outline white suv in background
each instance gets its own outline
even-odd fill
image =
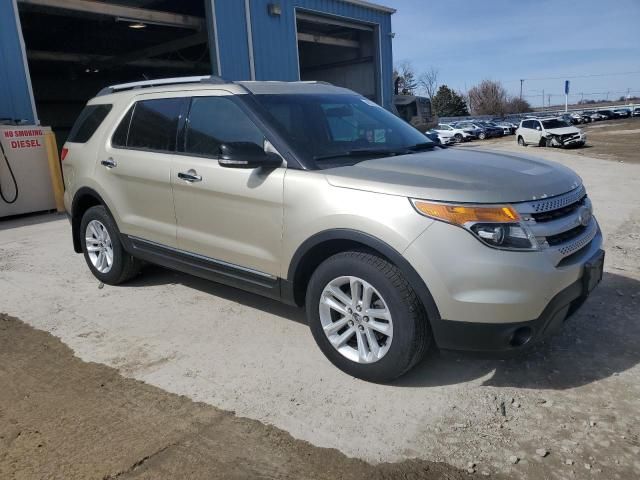
[[[439,134],[445,132],[451,134],[455,140],[456,143],[460,143],[464,141],[469,141],[473,139],[473,136],[468,132],[460,128],[457,128],[451,125],[447,124],[438,124],[433,130]]]
[[[532,145],[554,147],[583,146],[586,142],[586,134],[579,129],[558,118],[546,118],[542,119],[528,119],[522,120],[519,127],[516,132],[517,143],[522,146]]]

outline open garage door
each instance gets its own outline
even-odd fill
[[[380,92],[377,30],[373,25],[297,11],[296,16],[300,77],[301,80],[309,80],[324,81],[351,89],[381,104]]]
[[[57,137],[59,146],[63,144],[74,121],[86,102],[105,86],[125,82],[165,77],[212,74],[205,17],[205,1],[155,0],[120,0],[108,3],[89,0],[17,0],[38,117],[43,125],[51,126]]]

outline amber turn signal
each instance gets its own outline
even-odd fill
[[[510,206],[506,205],[485,207],[486,206],[471,206],[434,203],[418,200],[412,200],[413,204],[418,211],[425,216],[457,225],[463,226],[468,223],[514,223],[519,222],[520,218],[519,214]]]

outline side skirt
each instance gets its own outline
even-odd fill
[[[281,300],[281,279],[277,277],[261,272],[207,257],[166,246],[136,237],[121,234],[121,241],[126,251],[135,257],[148,262],[244,290],[277,300]]]

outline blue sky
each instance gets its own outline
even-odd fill
[[[484,79],[500,80],[511,94],[519,94],[520,78],[525,78],[523,92],[532,104],[540,106],[542,92],[555,94],[551,103],[564,103],[564,76],[605,75],[570,79],[572,94],[585,93],[585,99],[607,96],[586,94],[611,91],[609,98],[619,97],[629,89],[640,97],[640,0],[438,0],[399,0],[379,2],[398,9],[392,18],[393,30],[396,34],[394,41],[394,63],[410,60],[418,72],[427,70],[431,65],[439,70],[440,81],[458,90],[465,90]],[[621,72],[638,72],[630,75],[609,75]],[[563,77],[556,80],[537,80],[549,77]],[[579,100],[581,96],[572,96],[570,100]]]

